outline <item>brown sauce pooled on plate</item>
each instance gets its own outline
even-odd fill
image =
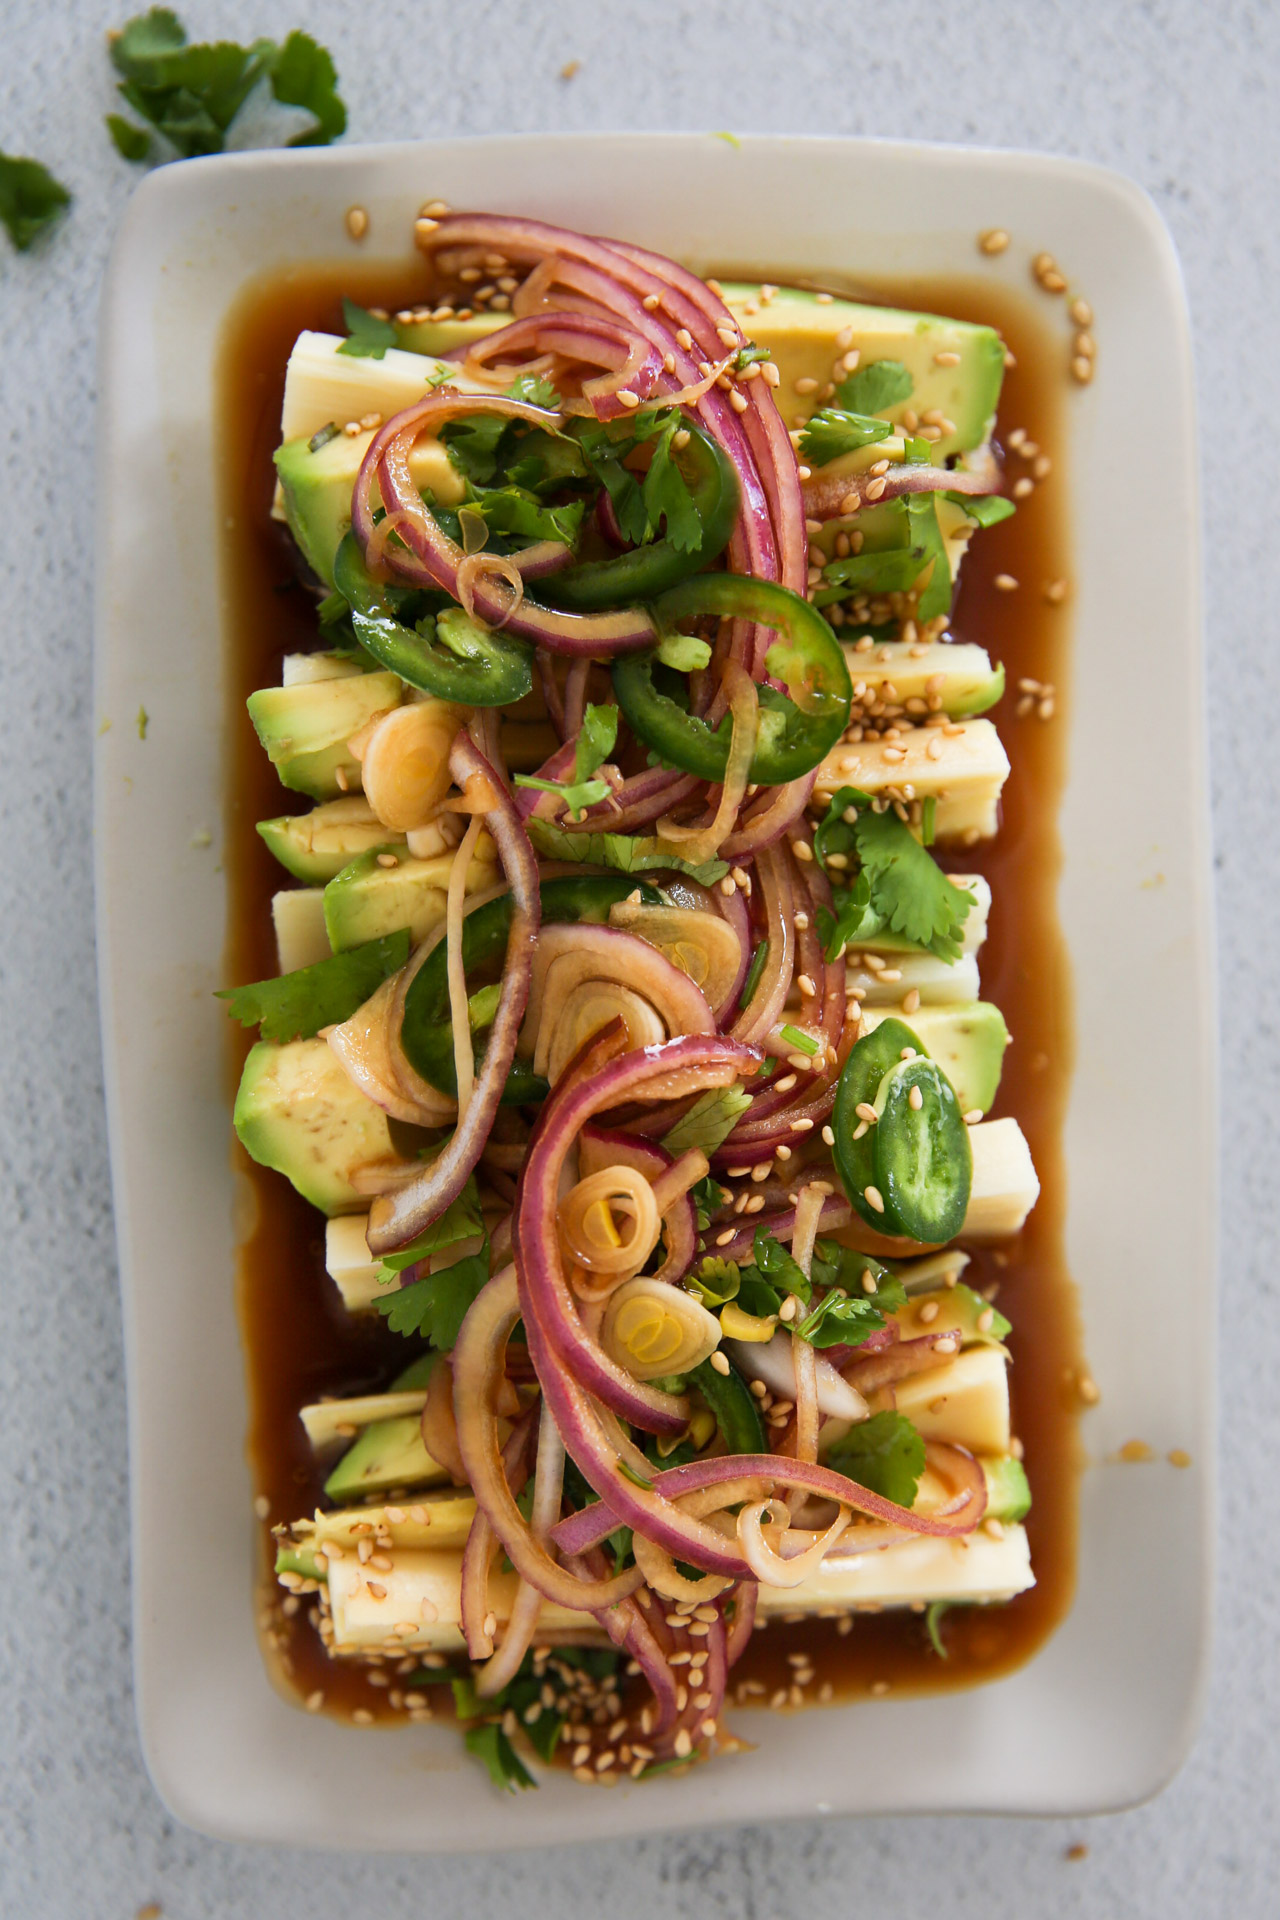
[[[757,1701],[795,1683],[789,1654],[804,1650],[814,1671],[803,1692],[809,1702],[830,1682],[835,1698],[952,1689],[1006,1674],[1034,1654],[1071,1602],[1075,1561],[1079,1332],[1075,1292],[1063,1259],[1066,1183],[1061,1141],[1073,1048],[1069,967],[1054,908],[1060,857],[1057,816],[1064,766],[1070,603],[1047,599],[1046,586],[1070,579],[1062,470],[1063,411],[1070,392],[1065,323],[1045,324],[1034,305],[979,277],[832,285],[830,290],[997,325],[1017,359],[1004,380],[998,438],[1020,427],[1055,464],[1011,519],[977,536],[964,563],[951,631],[1005,662],[1008,692],[993,713],[1012,763],[998,840],[947,857],[951,870],[986,874],[995,895],[989,934],[981,953],[982,995],[1000,1006],[1013,1036],[994,1113],[1015,1115],[1026,1133],[1043,1191],[1018,1240],[976,1252],[965,1280],[980,1289],[999,1286],[998,1307],[1012,1320],[1011,1402],[1034,1499],[1027,1525],[1037,1586],[1003,1607],[956,1607],[941,1626],[948,1659],[932,1652],[921,1616],[905,1610],[857,1613],[851,1631],[821,1618],[759,1630],[732,1679],[728,1706],[745,1680]],[[298,266],[260,280],[243,295],[226,328],[219,384],[226,624],[228,941],[223,978],[236,983],[272,975],[276,961],[269,903],[283,872],[255,831],[255,821],[308,804],[281,788],[244,710],[249,692],[279,681],[282,655],[315,645],[314,601],[296,584],[290,539],[270,513],[285,364],[302,328],[342,332],[341,296],[395,310],[422,298],[421,269],[352,264]],[[301,1700],[321,1691],[326,1711],[392,1718],[387,1688],[370,1685],[371,1668],[325,1656],[305,1601],[291,1613],[271,1573],[270,1526],[314,1511],[326,1472],[315,1465],[296,1409],[323,1396],[378,1390],[404,1365],[404,1343],[378,1316],[348,1317],[323,1267],[324,1221],[288,1184],[232,1145],[249,1203],[236,1276],[250,1407],[248,1446],[256,1492],[266,1501],[258,1612],[274,1679]],[[1055,716],[1015,715],[1024,677],[1056,689]],[[228,1097],[251,1038],[229,1023]],[[1032,476],[1032,463],[1007,452],[1009,477]],[[996,588],[998,575],[1018,580],[1014,590]]]

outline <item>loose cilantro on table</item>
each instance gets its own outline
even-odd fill
[[[71,194],[41,163],[29,157],[13,156],[0,152],[0,217],[16,250],[27,251],[71,204]]]
[[[573,815],[580,818],[587,808],[607,798],[612,789],[605,780],[591,778],[616,746],[619,713],[616,706],[587,704],[576,740],[573,779],[565,783],[519,774],[515,776],[515,785],[551,792],[560,797]]]
[[[859,367],[839,385],[836,396],[841,408],[852,413],[875,415],[908,399],[914,388],[913,378],[904,364],[894,359],[885,358]]]
[[[164,7],[130,19],[110,41],[111,62],[122,76],[117,89],[125,101],[179,158],[223,152],[233,124],[255,90],[265,84],[278,104],[305,110],[311,122],[287,140],[289,146],[327,145],[346,129],[346,109],[338,94],[336,69],[329,53],[304,32],[294,31],[281,45],[262,37],[246,48],[230,42],[191,44],[177,15]],[[117,114],[106,119],[116,149],[126,158],[138,162],[152,156],[152,136]]]
[[[396,331],[391,323],[374,315],[345,296],[342,303],[344,323],[348,330],[348,337],[342,341],[337,350],[341,355],[379,360],[383,359],[388,348],[396,345]]]
[[[842,889],[836,893],[836,913],[820,908],[819,925],[829,958],[834,958],[856,918],[872,911],[882,927],[951,963],[963,952],[962,928],[976,897],[953,883],[894,811],[875,812],[870,795],[850,786],[838,790],[814,837],[814,852],[824,868],[831,853],[857,855],[861,871],[848,899]],[[873,931],[853,931],[852,938],[873,939]],[[865,895],[858,890],[865,881]]]
[[[742,1089],[736,1086],[709,1090],[701,1095],[685,1115],[663,1137],[663,1147],[674,1156],[696,1148],[709,1155],[718,1149],[751,1103],[751,1096]]]
[[[909,1418],[895,1411],[883,1411],[858,1424],[829,1448],[825,1459],[829,1465],[871,1491],[908,1508],[913,1506],[925,1462],[925,1442]]]
[[[883,441],[894,432],[889,421],[861,413],[827,407],[819,410],[810,418],[801,435],[800,456],[811,466],[823,466],[843,455]]]
[[[405,929],[279,977],[220,992],[217,996],[228,1001],[230,1015],[246,1026],[259,1025],[263,1039],[277,1042],[313,1037],[321,1028],[347,1020],[391,974],[407,964],[411,935]]]

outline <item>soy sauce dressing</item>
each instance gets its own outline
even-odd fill
[[[1066,1179],[1061,1140],[1073,1050],[1069,967],[1054,908],[1060,853],[1056,819],[1063,776],[1070,609],[1044,599],[1045,583],[1070,577],[1062,471],[1069,335],[1057,307],[976,277],[829,284],[829,290],[996,325],[1017,358],[1003,385],[999,438],[1018,425],[1054,459],[1054,470],[1007,521],[977,535],[962,569],[951,632],[1005,662],[1008,692],[993,713],[1012,762],[997,841],[944,856],[951,871],[984,873],[994,890],[990,930],[981,954],[982,995],[1001,1007],[1013,1037],[994,1114],[1015,1114],[1027,1136],[1043,1190],[1018,1240],[976,1252],[965,1278],[979,1289],[999,1283],[998,1307],[1013,1321],[1011,1394],[1034,1500],[1027,1524],[1037,1585],[1004,1607],[956,1607],[943,1621],[946,1662],[930,1649],[920,1615],[900,1610],[859,1614],[845,1636],[823,1619],[759,1630],[732,1680],[759,1680],[770,1694],[794,1678],[786,1654],[804,1649],[820,1683],[831,1681],[837,1700],[879,1691],[929,1692],[976,1684],[1018,1668],[1044,1642],[1069,1607],[1075,1570],[1079,1321],[1063,1250]],[[411,265],[306,264],[265,277],[248,288],[226,325],[219,378],[226,668],[228,940],[223,972],[228,983],[265,977],[277,968],[269,902],[283,872],[255,831],[256,820],[307,806],[281,788],[244,711],[248,693],[279,681],[283,655],[315,646],[314,601],[296,585],[291,541],[269,512],[286,360],[302,328],[342,332],[341,296],[394,311],[422,300],[422,272]],[[281,1690],[300,1700],[321,1689],[326,1712],[398,1719],[363,1665],[326,1657],[305,1603],[289,1618],[272,1574],[271,1525],[312,1513],[328,1470],[315,1464],[296,1410],[319,1397],[380,1390],[406,1362],[406,1344],[377,1316],[348,1317],[324,1268],[324,1221],[281,1177],[257,1165],[233,1142],[243,1205],[236,1285],[251,1410],[247,1445],[256,1493],[266,1500],[257,1604],[268,1668]],[[1056,718],[1015,718],[1018,682],[1026,675],[1057,688]],[[228,1090],[232,1091],[251,1038],[229,1023]],[[1001,573],[1020,581],[1016,592],[995,589]],[[445,1708],[449,1690],[434,1688],[431,1705]],[[1010,455],[1011,476],[1029,470]]]

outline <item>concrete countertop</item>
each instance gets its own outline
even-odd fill
[[[140,1762],[130,1693],[125,1408],[95,1000],[90,837],[90,507],[96,313],[103,262],[134,177],[101,128],[113,97],[102,35],[130,9],[71,0],[33,9],[0,3],[0,146],[43,158],[76,194],[73,214],[51,241],[21,258],[0,238],[0,449],[5,507],[0,528],[0,683],[8,749],[0,766],[1,1213],[8,1268],[0,1299],[0,1451],[7,1473],[0,1555],[0,1914],[19,1920],[123,1920],[155,1901],[166,1915],[239,1920],[539,1913],[698,1916],[970,1916],[982,1920],[1273,1914],[1280,1855],[1274,1812],[1280,1757],[1280,1677],[1273,1600],[1280,1570],[1274,1496],[1280,1335],[1272,1254],[1280,1221],[1280,1047],[1272,933],[1280,939],[1280,850],[1269,835],[1277,780],[1267,714],[1279,686],[1280,544],[1272,534],[1271,425],[1280,415],[1280,238],[1279,11],[1234,0],[1014,5],[721,4],[476,1],[460,8],[259,0],[184,8],[193,38],[280,36],[302,23],[335,52],[355,140],[554,127],[801,129],[1045,148],[1117,166],[1152,193],[1181,251],[1195,324],[1204,440],[1209,671],[1223,1032],[1223,1410],[1220,1611],[1210,1711],[1189,1765],[1150,1808],[1090,1822],[827,1822],[486,1859],[318,1858],[211,1843],[176,1826],[157,1801]],[[1142,448],[1127,451],[1141,485]]]

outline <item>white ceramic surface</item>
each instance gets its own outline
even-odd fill
[[[1183,1758],[1200,1709],[1208,1651],[1213,1427],[1213,1026],[1192,386],[1182,290],[1168,237],[1146,197],[1118,176],[1058,158],[846,140],[624,136],[518,138],[224,158],[157,171],[136,193],[114,251],[104,310],[98,482],[97,710],[118,718],[97,744],[98,953],[130,1391],[135,1659],[141,1733],[155,1785],[179,1819],[224,1836],[308,1845],[441,1850],[528,1844],[825,1811],[1085,1812],[1128,1805],[1158,1788]],[[632,237],[690,260],[756,260],[795,274],[971,272],[975,232],[998,221],[1066,259],[1107,321],[1097,381],[1069,407],[1071,508],[1078,584],[1060,909],[1073,960],[1078,1048],[1068,1132],[1070,1263],[1081,1284],[1089,1355],[1106,1396],[1088,1431],[1097,1455],[1139,1432],[1155,1447],[1187,1446],[1198,1470],[1165,1478],[1093,1472],[1083,1484],[1078,1592],[1070,1617],[1038,1658],[1016,1675],[977,1691],[794,1716],[734,1715],[759,1751],[676,1780],[589,1794],[562,1779],[500,1804],[449,1728],[363,1733],[305,1717],[275,1695],[261,1667],[250,1604],[253,1554],[240,1356],[230,1290],[234,1231],[219,973],[225,918],[221,862],[223,663],[214,478],[214,368],[221,320],[244,283],[269,268],[343,253],[342,210],[357,201],[372,214],[372,250],[397,252],[423,197],[513,210]],[[127,719],[143,705],[158,723],[144,743]]]

